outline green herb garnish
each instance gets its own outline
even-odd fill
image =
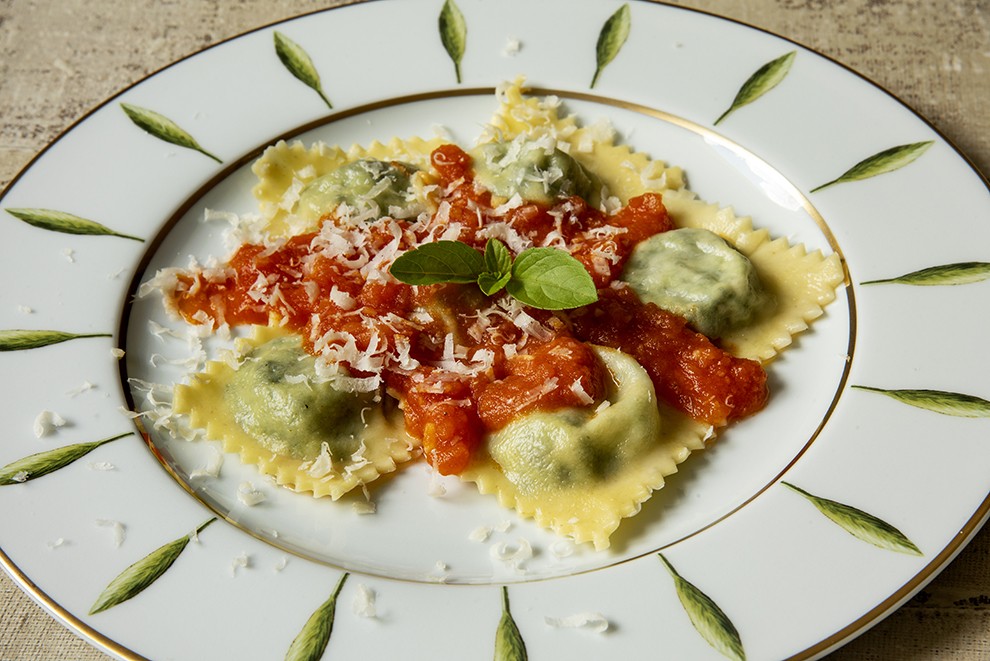
[[[597,300],[597,290],[591,277],[581,263],[565,251],[548,247],[526,249],[513,260],[507,247],[498,239],[490,239],[483,254],[466,244],[456,241],[441,241],[425,244],[400,256],[391,266],[390,273],[399,281],[413,285],[425,285],[445,283],[476,284],[487,295],[493,295],[504,288],[512,297],[529,306],[549,310],[570,309],[590,304]]]

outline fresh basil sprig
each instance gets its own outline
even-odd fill
[[[505,288],[510,295],[525,304],[539,309],[554,310],[570,309],[590,304],[597,300],[597,290],[591,277],[581,263],[565,251],[552,247],[531,248],[520,253],[514,260],[508,248],[498,239],[490,239],[483,254],[464,243],[456,241],[439,241],[425,244],[402,255],[393,262],[389,272],[398,280],[410,285],[427,285],[445,283],[477,284],[486,295],[493,295]]]

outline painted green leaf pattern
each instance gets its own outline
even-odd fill
[[[853,384],[852,388],[864,391],[880,393],[906,404],[946,415],[961,417],[976,418],[990,417],[990,401],[971,395],[945,391],[922,389],[885,389]]]
[[[300,46],[281,32],[275,31],[274,36],[275,51],[279,59],[285,67],[292,75],[315,91],[326,104],[328,108],[332,108],[332,104],[323,91],[320,76],[308,53]]]
[[[962,262],[930,267],[905,274],[897,277],[867,281],[860,284],[864,285],[885,284],[901,284],[921,286],[959,285],[979,282],[990,278],[990,263],[984,262]]]
[[[691,583],[682,578],[662,553],[657,554],[674,580],[676,593],[693,626],[710,645],[725,656],[736,661],[745,661],[745,653],[739,633],[729,618],[713,600]]]
[[[935,143],[932,141],[926,141],[897,146],[877,153],[859,162],[837,178],[814,188],[809,192],[816,192],[836,184],[861,180],[897,170],[904,167],[917,159]]]
[[[54,210],[31,208],[7,208],[6,211],[13,216],[33,226],[46,230],[77,235],[97,235],[114,236],[143,242],[144,240],[138,237],[117,232],[97,222],[79,217],[68,213]]]
[[[923,555],[919,548],[898,529],[879,518],[854,507],[832,500],[813,495],[788,482],[781,483],[806,498],[823,514],[855,537],[880,548],[912,555]]]
[[[16,484],[32,480],[58,470],[72,463],[103,445],[127,436],[131,436],[134,432],[129,432],[109,438],[93,442],[75,444],[34,454],[8,464],[0,469],[0,486]]]
[[[729,108],[713,123],[717,125],[736,110],[758,99],[779,84],[786,76],[789,71],[796,56],[796,51],[792,51],[765,64],[761,67],[748,78],[737,93]]]
[[[99,613],[133,598],[152,584],[168,570],[195,535],[201,532],[217,519],[213,517],[198,527],[195,532],[184,536],[162,546],[130,566],[109,583],[89,611],[91,615]]]
[[[631,27],[631,15],[629,5],[624,3],[604,24],[600,32],[596,45],[596,69],[590,87],[594,88],[603,70],[617,56],[629,35]]]
[[[121,107],[134,124],[151,135],[159,139],[172,144],[197,151],[222,164],[220,158],[202,148],[194,138],[170,119],[158,113],[148,109],[125,103],[120,103]]]
[[[511,615],[507,587],[502,586],[502,613],[496,633],[494,652],[494,661],[527,661],[528,655],[525,644],[517,626]]]
[[[466,49],[467,25],[463,15],[459,8],[453,0],[445,0],[444,4],[438,19],[439,34],[443,45],[454,65],[457,83],[462,83],[461,62]]]
[[[75,339],[99,337],[113,337],[107,333],[86,333],[82,334],[53,330],[27,330],[11,329],[9,330],[0,330],[0,352],[34,349]]]
[[[317,661],[323,656],[331,635],[334,622],[336,603],[339,594],[349,574],[345,573],[340,578],[331,596],[312,614],[291,644],[285,656],[286,661]]]

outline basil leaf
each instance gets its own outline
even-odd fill
[[[486,270],[491,273],[501,275],[506,274],[511,272],[512,262],[512,256],[509,250],[504,243],[497,239],[489,239],[486,245],[484,258]]]
[[[485,295],[492,296],[506,286],[511,278],[511,271],[503,274],[488,272],[480,274],[477,281],[479,287]]]
[[[512,267],[512,276],[506,286],[508,293],[521,302],[532,307],[549,310],[556,310],[574,308],[592,303],[597,300],[597,290],[589,274],[582,264],[566,252],[555,248],[531,248],[518,255]]]
[[[442,283],[474,283],[485,270],[485,262],[481,253],[464,243],[453,241],[439,241],[428,243],[405,253],[395,260],[389,270],[393,277],[402,282],[413,285],[426,285]]]
[[[484,258],[486,271],[478,276],[478,284],[481,290],[488,296],[493,295],[502,289],[507,284],[511,277],[512,259],[511,251],[498,239],[490,239],[486,245]]]

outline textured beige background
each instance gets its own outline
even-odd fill
[[[110,95],[179,58],[251,28],[339,2],[316,3],[306,0],[145,0],[130,2],[115,0],[0,0],[0,187],[5,186],[36,153],[73,122]],[[916,109],[985,172],[990,172],[990,0],[846,0],[690,0],[677,3],[728,16],[794,39],[862,73]],[[941,576],[892,616],[832,656],[830,661],[873,661],[982,660],[990,658],[990,532],[984,531]],[[43,612],[0,571],[0,660],[88,660],[106,658]]]

